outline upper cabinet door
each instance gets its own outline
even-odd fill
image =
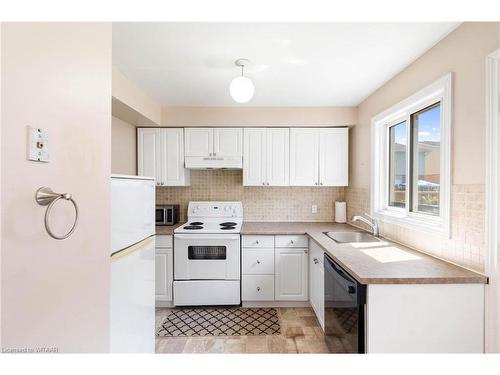
[[[161,184],[162,179],[161,172],[161,144],[160,129],[150,128],[137,128],[137,135],[138,159],[138,176],[155,177],[157,185]]]
[[[319,149],[319,130],[316,128],[290,128],[290,186],[317,186],[319,182],[318,181],[319,167],[318,169]]]
[[[290,159],[289,151],[290,135],[290,130],[287,128],[269,128],[267,131],[267,177],[266,184],[273,186],[287,186],[290,184],[289,177],[289,173],[290,167],[289,163]]]
[[[163,160],[162,179],[163,184],[167,186],[186,186],[190,184],[190,171],[184,168],[184,128],[164,128],[166,129],[161,129],[164,147],[162,147],[163,154],[162,156]]]
[[[206,157],[212,156],[213,150],[213,128],[185,128],[185,156]]]
[[[348,186],[348,128],[326,128],[320,129],[319,162],[319,182],[320,186]]]
[[[244,143],[243,147],[244,151],[243,162],[243,186],[264,186],[266,182],[266,164],[267,156],[266,140],[267,128],[244,128]]]
[[[243,133],[242,128],[213,128],[213,156],[236,157],[241,157],[243,153],[242,150],[242,143]]]

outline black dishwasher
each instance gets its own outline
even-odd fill
[[[324,284],[325,332],[325,340],[329,350],[332,353],[365,353],[365,315],[366,293],[366,285],[359,283],[328,256],[325,254],[324,270],[325,286]]]

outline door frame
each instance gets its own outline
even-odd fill
[[[499,212],[500,206],[499,202],[500,192],[500,165],[499,158],[500,154],[498,150],[500,146],[500,122],[499,114],[500,102],[499,98],[500,92],[500,49],[487,56],[486,61],[486,173],[485,200],[485,246],[486,250],[485,265],[485,270],[490,282],[486,287],[485,310],[485,353],[500,352],[500,309],[500,270],[498,266],[499,256],[498,252],[499,236],[498,230],[500,221]]]

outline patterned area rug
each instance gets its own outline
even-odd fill
[[[188,308],[174,309],[164,320],[157,332],[157,336],[230,336],[253,335],[276,335],[280,334],[280,324],[277,310],[273,308],[231,308],[222,307],[218,308]]]

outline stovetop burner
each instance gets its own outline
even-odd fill
[[[221,226],[234,226],[238,224],[234,222],[224,222],[219,224]]]
[[[197,230],[202,229],[204,228],[200,225],[187,225],[183,227],[183,229],[190,230]]]
[[[200,226],[204,224],[205,223],[201,222],[196,221],[194,222],[190,222],[189,225],[192,226]]]
[[[221,228],[219,229],[223,230],[227,230],[236,229],[236,227],[234,226],[221,226]]]

